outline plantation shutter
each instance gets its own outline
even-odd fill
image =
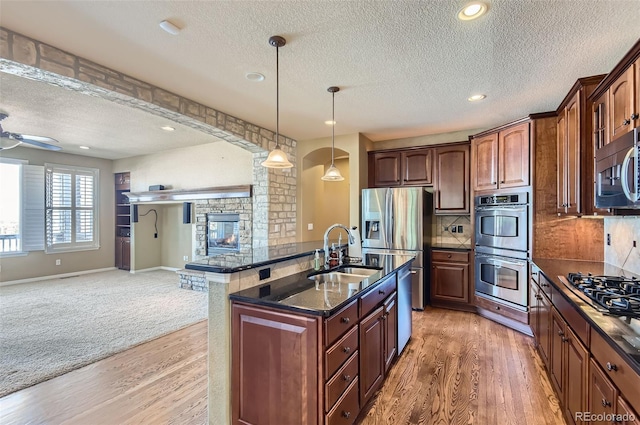
[[[22,251],[25,252],[31,251],[44,250],[45,226],[45,199],[44,166],[28,165],[22,165],[22,184],[23,208],[22,215],[23,219],[22,236]]]

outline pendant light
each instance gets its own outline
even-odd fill
[[[269,154],[267,158],[261,165],[267,168],[290,168],[294,166],[288,159],[286,153],[280,149],[279,142],[279,53],[278,55],[279,48],[286,44],[286,40],[280,36],[273,36],[269,38],[269,44],[276,47],[276,133],[275,137],[276,145],[274,149]]]
[[[333,86],[327,89],[328,92],[332,93],[332,138],[331,161],[331,166],[327,170],[325,175],[320,179],[326,181],[343,181],[344,179],[339,170],[334,164],[334,157],[335,135],[335,93],[339,91],[339,87]]]

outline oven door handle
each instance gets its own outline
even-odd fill
[[[638,147],[634,146],[626,154],[622,164],[621,177],[621,185],[626,198],[632,202],[636,202],[640,199],[639,192],[637,185],[638,185]],[[629,188],[628,173],[628,169],[631,162],[631,158],[633,154],[634,158],[634,171],[633,176],[635,188],[634,192]]]
[[[526,261],[511,261],[502,258],[504,257],[496,258],[495,256],[484,254],[479,254],[481,255],[476,254],[476,259],[481,260],[479,261],[485,262],[494,266],[499,269],[504,264],[517,266],[522,267],[526,267]]]
[[[517,205],[515,206],[476,206],[475,209],[476,212],[484,212],[484,211],[492,213],[500,211],[507,211],[512,212],[514,211],[519,212],[517,211],[525,212],[527,207],[528,206],[522,205]]]

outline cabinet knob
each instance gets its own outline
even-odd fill
[[[342,411],[342,415],[343,417],[348,419],[350,417],[351,413],[352,412],[346,411]]]
[[[490,184],[495,185],[498,183],[495,181]]]
[[[503,180],[499,182],[502,184],[503,184],[506,182]]]
[[[351,348],[349,347],[344,347],[343,350],[343,352],[348,354],[349,352],[350,354]]]
[[[497,306],[496,305],[495,310],[500,310],[500,308],[501,307]]]
[[[541,300],[542,300],[542,296],[538,294],[537,296],[536,294],[536,299]]]
[[[386,294],[385,293],[385,291],[383,290],[379,290],[378,293],[382,295]]]
[[[448,254],[447,257],[450,258],[451,258],[451,254]]]
[[[561,341],[564,342],[568,342],[569,339],[563,336],[562,338],[561,336]]]
[[[617,369],[618,369],[616,364],[613,364],[609,362],[607,362],[606,365],[607,370],[610,371],[617,371]]]
[[[348,324],[350,321],[351,320],[347,317],[342,317],[341,320],[342,323]]]
[[[622,124],[624,126],[626,126],[630,124],[631,122],[631,120],[629,119],[625,119]]]
[[[640,116],[638,113],[635,113],[631,115],[630,119],[635,120],[639,118]]]
[[[610,402],[603,398],[601,401],[602,406],[605,407],[611,406],[611,402]]]
[[[558,333],[559,336],[564,336],[564,332],[561,330],[559,330]]]
[[[349,382],[351,379],[350,375],[343,375],[343,377],[344,381]]]

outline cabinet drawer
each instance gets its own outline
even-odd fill
[[[325,380],[329,379],[335,372],[358,348],[358,326],[354,326],[352,330],[350,331],[326,351],[325,360]]]
[[[630,401],[631,407],[637,411],[640,410],[640,377],[630,366],[621,355],[614,350],[597,331],[591,328],[591,353],[597,362],[607,374],[607,375],[619,390],[621,394],[625,399]]]
[[[547,296],[548,298],[553,300],[555,303],[555,301],[552,297],[552,293],[554,292],[553,288],[551,284],[545,276],[541,273],[539,273],[538,276],[539,281],[538,282],[541,289]],[[561,296],[557,294],[557,289],[556,291],[556,296]]]
[[[325,423],[328,425],[350,425],[354,423],[359,413],[360,406],[359,405],[358,378],[355,378],[347,390],[334,407],[327,415]]]
[[[356,379],[358,374],[359,358],[357,350],[351,357],[325,385],[325,411],[330,411],[336,402],[352,382],[352,381]]]
[[[589,339],[588,341],[590,327],[589,323],[584,319],[572,304],[568,301],[556,290],[554,290],[552,300],[554,305],[574,332],[585,346],[589,348]]]
[[[360,298],[360,316],[361,318],[365,316],[391,294],[396,290],[396,273],[383,279],[385,280],[379,284],[365,295]]]
[[[358,320],[358,310],[357,301],[355,301],[350,304],[329,318],[325,322],[325,345],[328,346],[332,344],[335,340],[349,330]]]
[[[454,262],[469,263],[469,252],[449,251],[440,251],[432,250],[432,261]]]
[[[510,318],[519,322],[526,324],[529,322],[528,317],[528,313],[510,307],[500,303],[494,302],[485,298],[479,296],[475,296],[475,302],[476,306],[500,315],[506,317]]]

